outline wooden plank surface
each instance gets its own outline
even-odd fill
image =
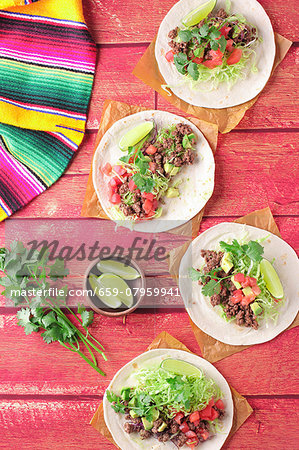
[[[109,361],[99,365],[107,371],[107,378],[101,377],[83,361],[57,344],[46,345],[39,335],[26,336],[21,328],[16,325],[15,309],[6,307],[0,298],[0,416],[1,436],[0,449],[92,449],[111,450],[115,448],[87,425],[114,373],[131,359],[142,352],[159,332],[167,331],[186,344],[194,353],[201,354],[189,324],[187,313],[176,308],[170,309],[171,299],[169,295],[165,300],[166,310],[138,310],[125,320],[96,316],[91,332],[105,345]],[[236,130],[220,138],[216,156],[216,183],[214,195],[206,207],[201,231],[223,221],[230,221],[255,209],[270,206],[284,239],[299,252],[298,179],[298,157],[296,152],[298,136],[298,77],[295,65],[298,59],[299,23],[296,17],[297,0],[261,0],[272,21],[275,31],[296,42],[267,85],[256,105],[248,111]],[[84,11],[93,36],[99,45],[97,67],[87,126],[88,132],[78,154],[61,180],[11,219],[16,225],[19,219],[34,219],[38,225],[43,223],[43,218],[58,219],[79,219],[103,102],[108,98],[158,109],[163,109],[183,115],[131,74],[133,68],[157,32],[160,22],[175,0],[140,2],[136,0],[83,0]],[[298,446],[297,426],[298,420],[298,382],[295,376],[298,358],[298,328],[285,332],[270,342],[252,347],[214,364],[232,385],[247,398],[255,412],[224,448],[232,450],[253,449],[295,450]],[[168,266],[152,264],[147,270],[149,285],[153,286],[166,281],[165,272]],[[11,225],[0,223],[0,246],[4,245],[6,227]],[[176,241],[167,237],[167,246],[176,247]],[[105,240],[106,225],[99,234],[99,240]]]
[[[120,0],[84,0],[83,4],[86,19],[95,40],[99,43],[131,43],[150,42],[157,32],[160,24],[167,12],[177,2],[174,0],[153,0],[150,2],[142,2],[138,0],[122,0],[120,5]],[[272,22],[275,31],[294,41],[299,41],[299,26],[296,18],[297,0],[285,0],[260,0],[260,2],[268,14]]]
[[[3,411],[4,427],[1,434],[2,440],[1,448],[32,449],[32,437],[34,437],[35,448],[42,450],[53,448],[60,450],[85,448],[92,449],[111,450],[116,448],[104,439],[101,435],[88,424],[90,418],[98,406],[100,399],[90,399],[70,400],[66,397],[58,400],[52,399],[45,400],[39,399],[33,399],[1,400],[0,407]],[[295,435],[297,430],[299,400],[295,399],[254,398],[249,400],[255,411],[241,428],[223,448],[232,450],[249,449],[294,450],[298,447],[292,445],[290,437]],[[284,417],[288,417],[287,424]]]
[[[38,334],[26,336],[23,330],[16,325],[16,319],[13,313],[0,315],[0,355],[6,363],[0,374],[0,395],[96,395],[102,395],[114,374],[126,363],[144,351],[157,334],[163,331],[167,331],[180,340],[193,352],[200,355],[200,350],[191,330],[187,314],[183,311],[177,312],[168,308],[167,312],[162,312],[154,314],[142,311],[129,315],[124,324],[122,318],[109,318],[97,315],[90,331],[105,347],[109,361],[104,363],[99,359],[99,365],[107,374],[107,378],[102,378],[82,360],[56,343],[46,345]],[[298,337],[298,327],[284,333],[267,343],[252,347],[215,364],[231,384],[244,395],[299,395],[299,388],[294,369],[299,356],[299,350],[296,341]],[[15,357],[16,344],[22,351],[22,359]],[[267,368],[261,378],[261,367]]]

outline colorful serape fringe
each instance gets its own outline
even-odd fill
[[[96,58],[96,47],[89,33],[83,17],[81,0],[26,0],[20,1],[0,0],[0,170],[0,220],[4,219],[20,209],[54,183],[64,172],[82,140],[84,135],[87,113],[94,77]]]

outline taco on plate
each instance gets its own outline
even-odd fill
[[[134,228],[141,231],[165,231],[189,220],[200,211],[212,194],[214,185],[214,160],[212,151],[208,143],[200,131],[189,121],[183,118],[166,112],[156,111],[144,111],[119,120],[104,135],[95,153],[93,165],[93,183],[99,199],[108,217],[126,226],[134,224]]]
[[[191,319],[206,333],[223,342],[234,345],[260,343],[271,339],[288,327],[295,318],[298,310],[298,294],[294,274],[299,264],[295,253],[288,244],[278,237],[262,229],[235,223],[222,223],[211,228],[203,233],[194,240],[181,261],[180,274],[180,290]]]
[[[181,0],[170,10],[161,24],[156,42],[155,53],[160,71],[167,85],[177,96],[193,105],[214,108],[222,108],[240,104],[253,98],[263,89],[270,75],[274,63],[275,51],[274,35],[269,18],[261,6],[256,0],[230,1],[221,0],[215,1]]]
[[[123,450],[140,449],[155,449],[196,448],[202,446],[206,449],[220,449],[229,433],[232,424],[233,412],[233,405],[230,389],[227,383],[220,373],[208,362],[197,356],[180,350],[168,349],[159,349],[146,352],[133,360],[118,372],[110,384],[104,396],[104,413],[105,421],[117,445]]]

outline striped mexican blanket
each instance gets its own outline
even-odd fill
[[[0,221],[17,211],[50,186],[62,175],[77,149],[83,139],[96,62],[96,47],[89,33],[83,17],[81,0],[0,0],[0,193]]]

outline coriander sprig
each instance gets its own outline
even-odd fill
[[[57,259],[51,264],[49,260],[49,249],[43,248],[40,252],[36,251],[32,253],[20,242],[12,242],[10,249],[0,248],[0,270],[5,274],[0,279],[0,284],[6,288],[2,294],[13,301],[15,306],[25,305],[27,307],[20,309],[17,313],[18,325],[24,328],[26,335],[42,331],[41,336],[46,343],[58,342],[67,349],[77,354],[99,373],[104,376],[104,372],[98,367],[94,352],[98,353],[106,360],[103,346],[88,332],[88,327],[93,321],[94,315],[92,311],[88,311],[82,306],[78,307],[77,313],[67,306],[66,300],[68,292],[67,285],[59,288],[59,295],[55,298],[48,295],[50,286],[49,280],[55,281],[64,279],[69,273],[62,259]],[[79,329],[63,312],[62,307],[75,318],[84,332]],[[90,355],[90,360],[81,350],[80,345],[83,344]],[[35,289],[41,291],[33,298],[28,294]]]
[[[219,294],[221,291],[221,282],[226,279],[231,278],[231,275],[225,277],[221,277],[217,276],[217,272],[222,271],[221,267],[212,269],[210,272],[206,273],[201,272],[191,267],[188,272],[190,278],[194,281],[201,281],[202,283],[206,283],[202,288],[203,295],[211,297],[211,296]]]

